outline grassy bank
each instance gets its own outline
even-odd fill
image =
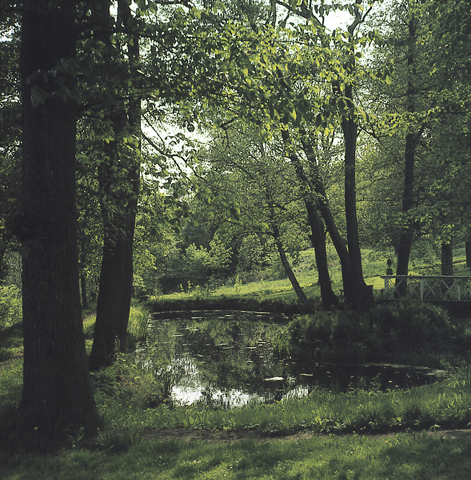
[[[471,421],[471,383],[467,365],[449,372],[449,376],[436,383],[404,390],[394,389],[384,392],[360,389],[339,394],[318,390],[307,397],[261,405],[251,405],[226,411],[201,405],[175,407],[158,398],[161,386],[152,375],[137,368],[131,355],[120,357],[114,366],[93,375],[95,397],[104,424],[93,440],[84,439],[82,432],[71,432],[68,442],[58,451],[40,454],[9,449],[8,442],[4,442],[0,456],[0,478],[9,480],[42,479],[197,479],[201,478],[304,479],[450,479],[467,478],[471,472],[471,435],[441,434],[441,430],[453,428],[467,428]],[[0,410],[3,423],[11,415],[20,398],[22,358],[17,356],[0,365]],[[93,316],[86,320],[86,331],[93,327]]]
[[[181,285],[181,291],[165,295],[153,296],[149,298],[149,304],[154,311],[213,309],[232,309],[289,313],[305,313],[288,279],[263,280],[252,282],[244,282],[237,276],[228,280],[224,285],[214,288],[191,285]],[[299,265],[295,268],[296,277],[304,292],[315,308],[321,308],[320,293],[313,249],[301,252]],[[386,262],[389,255],[373,250],[363,249],[363,268],[366,285],[372,285],[375,298],[381,298],[384,285],[384,280],[380,277],[386,273]],[[410,267],[409,275],[440,275],[440,263],[435,257],[428,255],[429,262],[425,263],[417,257]],[[343,289],[340,264],[332,246],[328,247],[332,287],[335,293],[341,297]],[[464,249],[455,251],[454,264],[454,275],[470,276],[470,269],[466,267]]]
[[[340,393],[316,389],[308,397],[223,410],[200,404],[176,407],[167,401],[162,379],[137,366],[132,354],[120,355],[113,366],[92,375],[95,397],[103,424],[94,439],[85,439],[82,431],[71,431],[67,443],[54,451],[34,453],[15,447],[14,438],[3,438],[0,447],[0,478],[7,480],[52,479],[201,479],[205,478],[254,479],[461,479],[471,477],[471,436],[467,431],[471,423],[471,384],[469,360],[452,348],[440,359],[448,374],[436,383],[402,390],[393,386],[386,392],[373,387]],[[237,308],[228,301],[239,302],[239,308],[256,310],[285,308],[288,313],[297,304],[290,287],[281,281],[220,287],[214,293],[199,289],[151,300],[154,309],[194,309],[204,304],[214,308]],[[20,324],[14,324],[0,331],[0,432],[11,419],[20,399],[22,382],[22,342]],[[442,343],[440,335],[460,339],[469,329],[469,319],[455,323],[445,315],[428,324],[423,312],[417,314],[417,338],[423,338],[422,331],[430,332],[430,343],[423,348],[438,349]],[[147,312],[142,304],[133,306],[129,325],[130,347],[145,335]],[[87,350],[91,347],[95,317],[89,314],[83,321]],[[308,276],[302,280],[312,299],[317,298],[318,288],[313,277]],[[339,336],[339,332],[332,327],[323,339],[325,343]],[[316,331],[320,324],[306,322],[306,331]],[[368,330],[370,324],[358,322],[360,333]],[[390,342],[390,337],[382,337],[376,329],[377,339]],[[440,433],[450,429],[466,429],[462,432]],[[375,351],[383,351],[388,344],[382,343]],[[384,312],[376,318],[385,324]],[[372,277],[367,283],[373,284],[380,277]],[[392,349],[401,347],[397,342]]]
[[[118,366],[94,376],[96,399],[104,423],[94,439],[86,440],[80,431],[71,433],[67,443],[58,450],[41,454],[9,449],[6,443],[0,453],[0,477],[4,480],[57,479],[207,479],[376,479],[464,479],[471,474],[471,435],[462,432],[440,433],[445,428],[467,427],[470,421],[471,403],[471,387],[466,367],[456,372],[452,377],[435,384],[410,389],[385,392],[359,390],[337,395],[320,391],[315,392],[307,398],[234,409],[230,411],[211,410],[202,406],[170,407],[164,403],[154,408],[145,405],[154,392],[147,383],[148,378],[139,376],[132,363],[122,358]],[[0,399],[3,419],[18,403],[21,385],[21,358],[0,366]]]

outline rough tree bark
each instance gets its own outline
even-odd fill
[[[24,359],[23,391],[19,407],[18,430],[30,439],[47,439],[70,429],[85,428],[87,432],[94,432],[99,422],[88,371],[81,317],[75,206],[75,150],[77,103],[70,98],[61,98],[65,88],[74,89],[74,79],[56,67],[66,68],[67,62],[75,57],[75,2],[69,0],[43,1],[36,0],[23,3],[22,38],[20,65],[21,70],[23,113],[22,213],[15,221],[16,232],[22,243],[23,255],[23,313]]]

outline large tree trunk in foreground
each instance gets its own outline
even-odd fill
[[[31,440],[48,439],[69,429],[69,433],[83,426],[87,432],[94,432],[98,424],[98,416],[93,397],[87,363],[81,318],[75,204],[75,149],[77,104],[72,99],[63,100],[60,94],[51,95],[63,85],[73,89],[73,80],[60,71],[55,77],[50,73],[45,81],[36,72],[47,72],[56,67],[62,59],[69,59],[75,56],[74,2],[66,0],[51,2],[35,0],[24,4],[22,31],[21,63],[23,108],[23,154],[22,217],[16,222],[17,233],[23,245],[23,309],[24,365],[23,389],[19,409],[18,431]]]

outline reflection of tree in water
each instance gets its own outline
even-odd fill
[[[199,371],[202,378],[206,382],[211,382],[219,388],[229,389],[242,388],[254,392],[261,389],[264,376],[273,376],[275,366],[270,341],[270,333],[277,328],[258,321],[251,322],[216,319],[212,321],[201,323],[197,331],[194,331],[195,325],[191,324],[191,338],[186,338],[190,355],[196,356]]]
[[[213,317],[200,314],[181,318],[159,318],[150,324],[147,341],[136,350],[137,361],[154,373],[160,380],[164,389],[184,402],[197,401],[212,407],[225,408],[253,402],[280,400],[289,396],[303,396],[318,388],[340,391],[363,388],[383,389],[425,383],[416,378],[418,371],[388,366],[347,366],[277,363],[272,354],[272,343],[280,327],[268,317],[236,314],[230,316],[213,313]],[[422,378],[428,372],[422,372]]]
[[[278,325],[265,322],[252,315],[248,321],[246,316],[240,318],[229,317],[198,318],[177,320],[163,319],[155,321],[149,332],[145,357],[148,365],[153,365],[156,374],[167,380],[170,376],[174,384],[189,386],[190,382],[204,387],[202,395],[207,399],[217,393],[220,403],[224,404],[224,392],[231,392],[229,396],[246,395],[240,391],[265,395],[267,388],[264,378],[280,374],[279,369],[275,363],[272,355],[271,340],[279,329]],[[208,403],[214,404],[214,400]]]

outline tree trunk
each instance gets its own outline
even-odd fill
[[[112,363],[116,352],[126,350],[127,340],[127,330],[132,292],[133,270],[133,243],[139,172],[139,165],[134,158],[122,156],[118,159],[119,154],[116,141],[109,143],[110,165],[102,164],[100,170],[100,190],[102,198],[113,199],[111,207],[116,206],[118,211],[110,210],[110,205],[103,204],[104,236],[103,256],[100,277],[94,340],[89,360],[90,370],[96,370]],[[113,174],[113,167],[120,163],[122,169],[124,164],[128,168],[125,177],[120,179],[121,185]]]
[[[324,308],[328,309],[334,306],[338,306],[339,302],[338,298],[333,291],[328,268],[324,229],[316,207],[312,202],[305,201],[306,208],[308,215],[308,219],[311,229],[311,234],[310,238],[314,248],[320,288],[321,292],[321,296]]]
[[[302,140],[303,148],[309,163],[311,181],[314,185],[314,189],[317,195],[317,207],[321,214],[328,232],[341,262],[343,288],[345,297],[350,298],[353,287],[352,270],[351,261],[345,243],[338,230],[328,203],[326,192],[318,168],[316,156],[313,148],[311,144],[307,139],[305,132],[302,132],[303,136]]]
[[[67,0],[25,2],[22,25],[21,68],[23,109],[22,216],[16,222],[16,229],[23,246],[23,313],[24,359],[23,389],[19,409],[18,430],[29,440],[47,439],[64,432],[84,427],[88,433],[96,432],[98,417],[88,371],[81,317],[75,206],[75,150],[77,103],[71,99],[63,100],[60,94],[54,94],[62,85],[74,89],[74,80],[65,73],[49,74],[45,80],[34,72],[47,72],[56,67],[62,59],[72,59],[75,55],[75,43],[74,2]]]
[[[279,233],[277,225],[273,225],[273,234],[274,238],[280,257],[282,264],[289,279],[298,298],[308,313],[313,313],[312,307],[304,292],[299,284],[288,260],[283,246],[281,241],[279,237]]]
[[[118,100],[116,107],[108,112],[108,120],[112,125],[114,140],[104,144],[105,158],[99,169],[99,180],[104,226],[104,244],[97,305],[97,313],[93,345],[89,360],[90,370],[96,370],[113,362],[115,354],[118,350],[124,353],[127,345],[127,329],[132,293],[133,271],[133,243],[139,183],[139,169],[138,155],[133,151],[129,153],[120,146],[120,137],[131,134],[138,139],[140,135],[140,98],[130,98],[126,109],[123,101]],[[119,1],[118,20],[124,27],[128,24],[130,17],[129,5],[125,2]],[[139,46],[137,38],[132,42],[128,42],[127,51],[131,66],[136,62],[139,54]],[[108,38],[108,48],[112,48]],[[105,18],[105,24],[109,21]]]
[[[402,213],[404,218],[404,224],[400,231],[397,252],[397,275],[408,275],[408,268],[412,243],[414,232],[414,224],[413,219],[409,218],[409,213],[414,205],[414,177],[415,153],[419,136],[410,132],[406,135],[405,144],[404,187],[403,190]],[[414,113],[416,109],[416,102],[415,98],[417,93],[414,83],[415,69],[415,53],[416,31],[416,23],[413,17],[409,19],[408,28],[409,29],[408,56],[407,60],[408,64],[407,103],[407,109],[409,113]],[[402,281],[400,295],[403,296],[406,294],[406,283]]]
[[[345,146],[345,208],[347,235],[348,255],[350,260],[352,285],[348,292],[345,292],[346,301],[354,310],[361,310],[369,307],[373,304],[372,291],[366,284],[363,277],[361,253],[359,241],[358,230],[356,196],[356,160],[357,126],[353,117],[352,119],[353,112],[349,111],[347,117],[343,119],[342,124]],[[353,110],[353,90],[351,85],[345,86],[345,96],[351,106],[350,110]]]
[[[308,221],[311,229],[311,234],[310,238],[314,248],[319,281],[321,292],[321,296],[324,308],[328,309],[334,305],[340,304],[338,298],[333,291],[328,268],[327,255],[326,251],[324,229],[317,210],[317,207],[313,201],[310,192],[312,186],[306,174],[298,157],[295,153],[291,152],[289,156],[291,161],[295,168],[297,176],[306,191],[304,201],[308,217]],[[283,129],[282,136],[285,145],[289,146],[289,133]]]
[[[453,276],[453,248],[451,242],[443,242],[441,246],[441,275],[448,276]]]
[[[405,224],[400,231],[397,251],[398,255],[397,260],[397,275],[408,275],[408,268],[412,243],[414,232],[414,224],[412,219],[407,218],[408,212],[413,208],[414,202],[414,170],[416,142],[413,134],[406,135],[405,157],[404,182],[402,212],[405,217],[404,220]]]
[[[469,268],[471,268],[471,240],[466,240],[465,246],[466,262],[466,266]]]

